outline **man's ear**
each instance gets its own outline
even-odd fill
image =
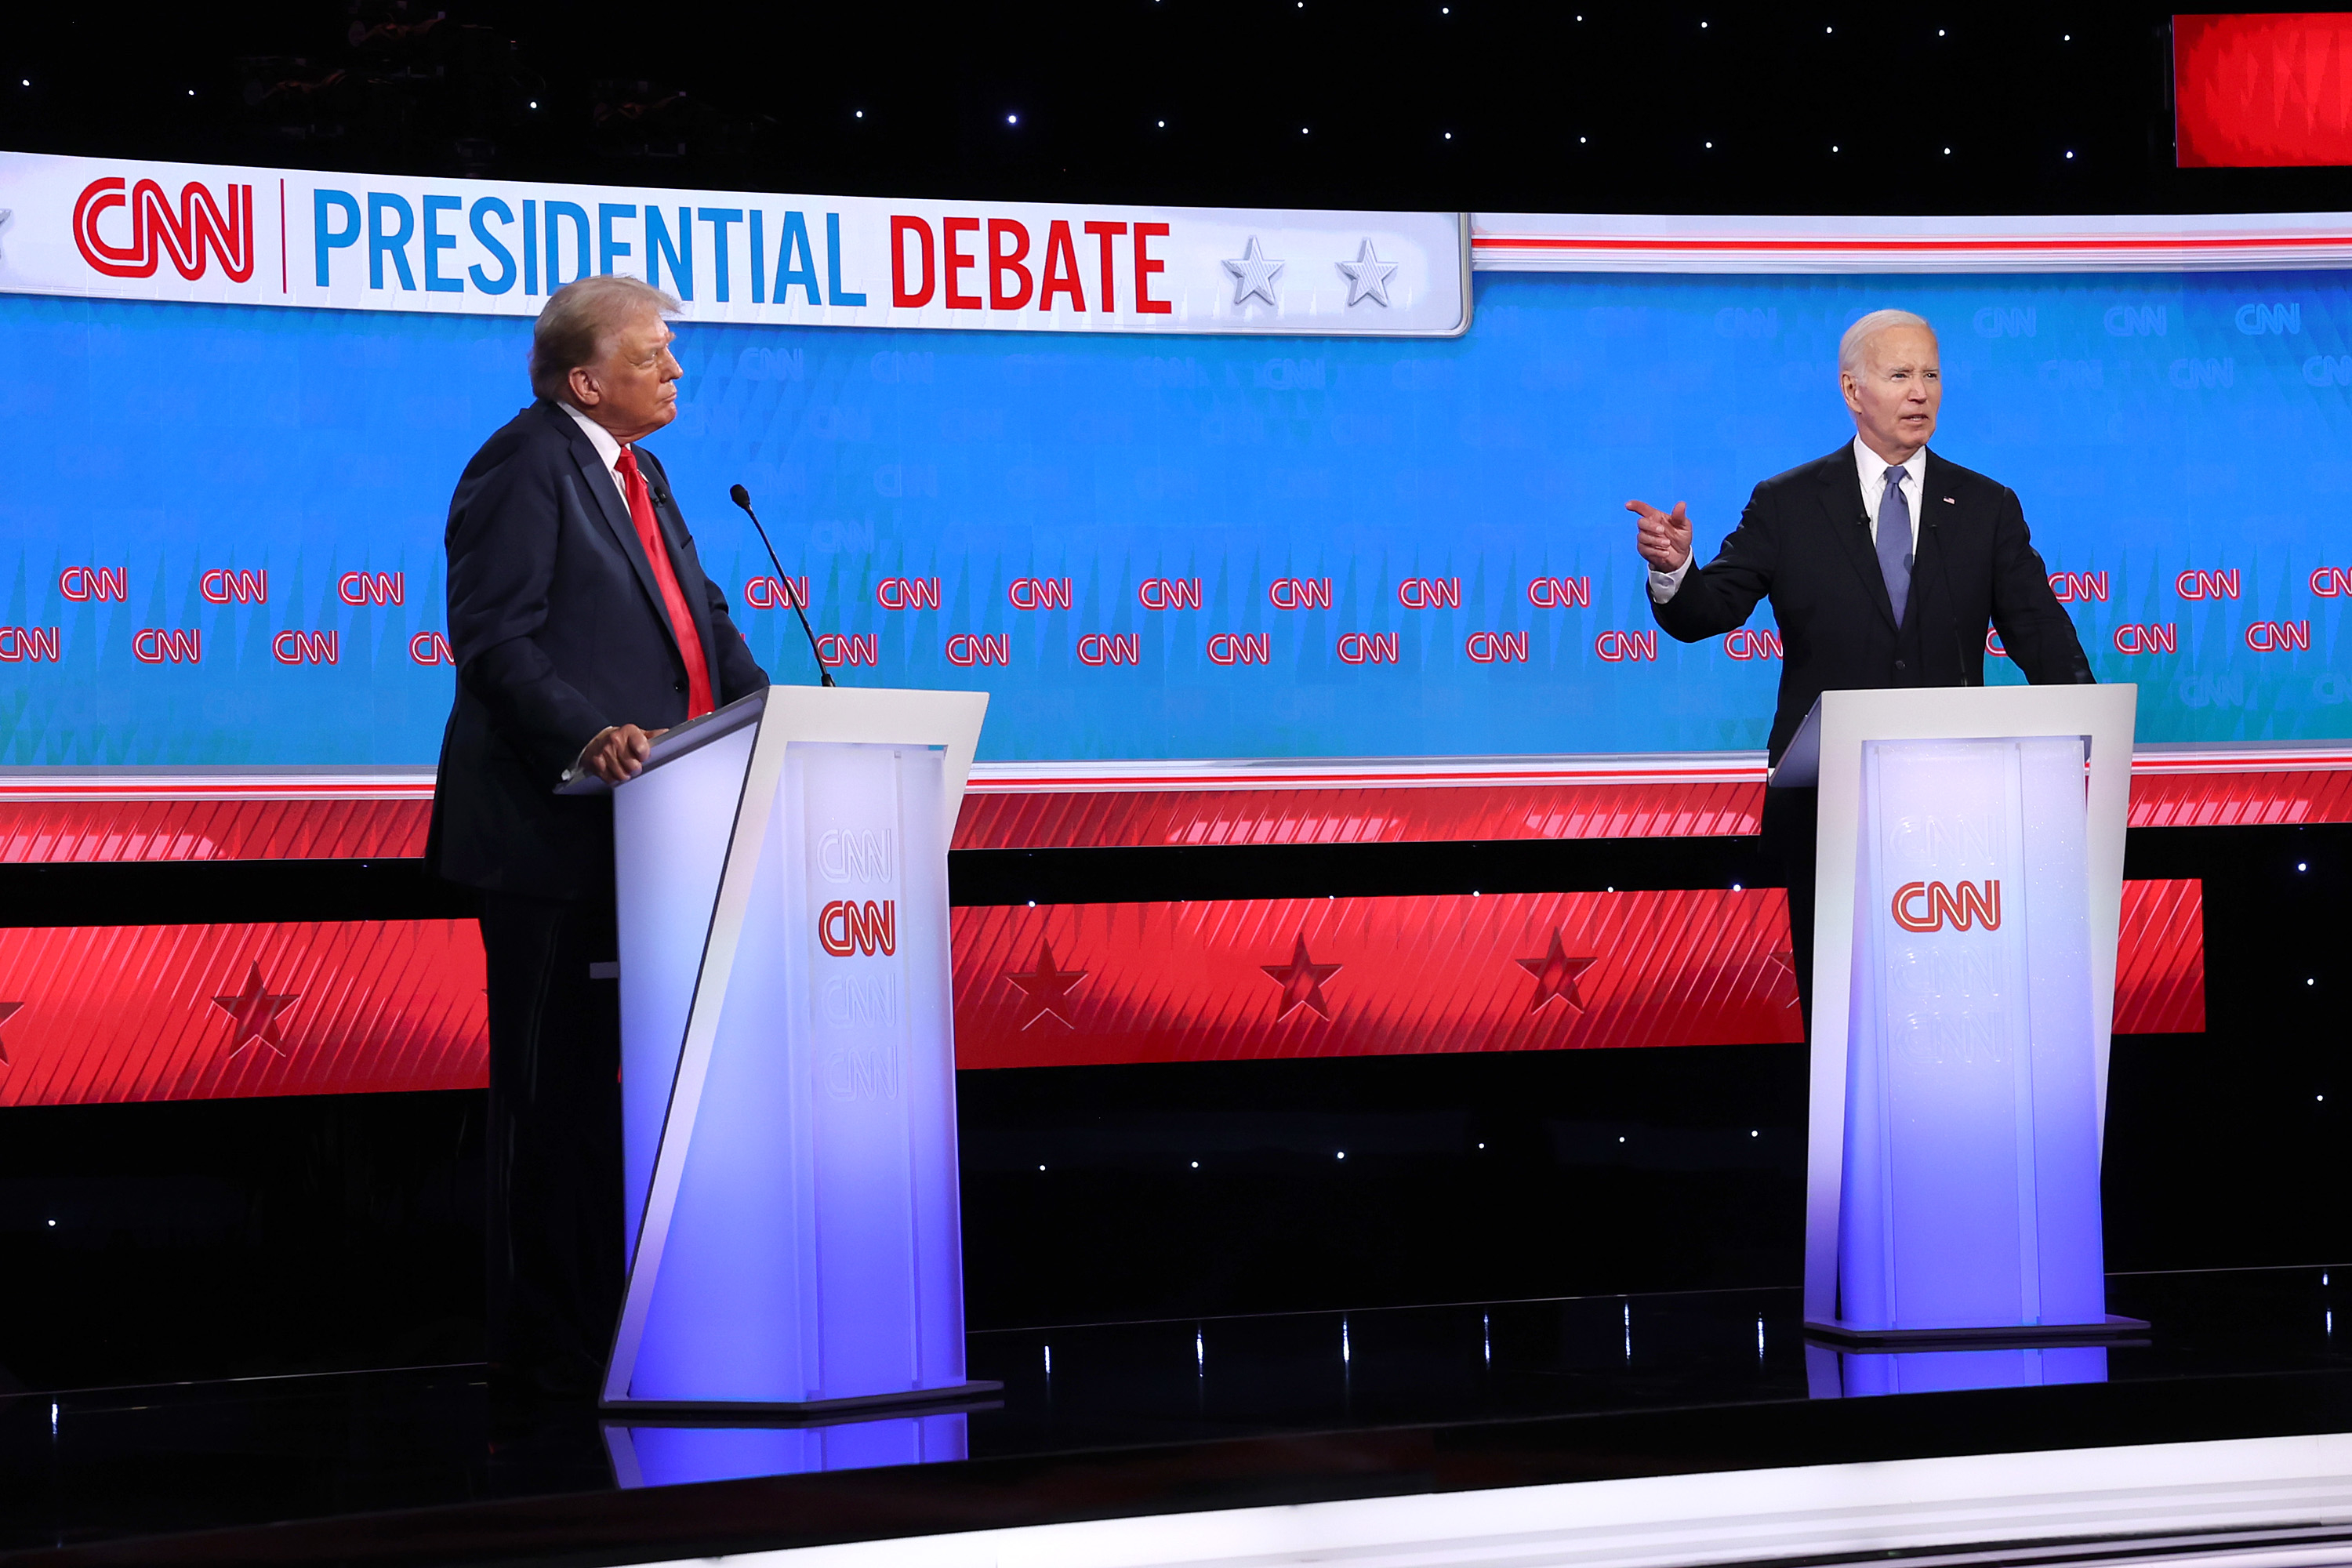
[[[585,366],[572,368],[567,378],[567,384],[575,405],[584,409],[593,407],[601,402],[601,389],[593,373]]]

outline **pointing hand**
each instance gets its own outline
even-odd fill
[[[1670,573],[1679,569],[1691,558],[1691,524],[1683,503],[1678,501],[1669,515],[1638,500],[1627,501],[1625,509],[1637,515],[1637,550],[1654,570]]]

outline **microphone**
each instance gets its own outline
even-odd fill
[[[818,651],[817,643],[798,597],[793,591],[761,523],[752,507],[749,492],[743,485],[737,483],[730,489],[730,498],[751,520],[769,554],[784,596],[791,604],[806,637],[820,674],[822,687],[835,688],[838,684]]]
[[[1939,574],[1953,616],[1952,630],[1962,686],[1969,686],[1965,644],[1958,618],[1958,605],[1949,584],[1948,570],[1940,539],[1939,521],[1930,515],[1927,525],[1935,537]]]

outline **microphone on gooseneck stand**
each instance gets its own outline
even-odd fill
[[[837,683],[818,649],[818,645],[797,595],[784,573],[772,543],[753,508],[747,489],[739,483],[731,488],[730,498],[751,520],[769,554],[783,595],[792,605],[807,639],[820,673],[822,686],[828,688],[836,687]]]

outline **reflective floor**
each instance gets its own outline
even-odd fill
[[[2111,1441],[2146,1441],[2150,1423],[2209,1411],[2232,1436],[2273,1408],[2323,1429],[2344,1403],[2352,1361],[2335,1330],[2333,1270],[2310,1268],[2114,1277],[2110,1310],[2152,1322],[2144,1342],[2086,1350],[1860,1356],[1807,1345],[1793,1289],[1616,1297],[1038,1329],[972,1335],[971,1375],[1003,1382],[1003,1396],[984,1407],[799,1429],[613,1425],[583,1408],[495,1426],[478,1367],[439,1367],[312,1377],[21,1394],[0,1401],[0,1551],[288,1521],[872,1467],[1084,1456],[1156,1448],[1176,1463],[1238,1440],[1433,1429],[1621,1455],[1660,1441],[1667,1427],[1630,1424],[1679,1413],[1677,1431],[1724,1450],[1720,1466],[1787,1461],[1758,1451],[1850,1429],[1866,1448],[1870,1428],[1823,1426],[1823,1402],[1884,1393],[1918,1396],[1868,1404],[1942,1413],[1929,1426],[1965,1447],[1969,1422],[2001,1446],[2000,1424],[2053,1411],[2091,1434],[2112,1423]],[[2056,1384],[2075,1385],[2062,1405],[2030,1403]]]

